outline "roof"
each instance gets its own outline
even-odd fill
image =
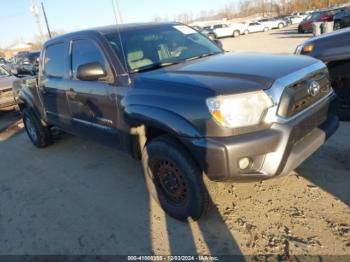
[[[178,22],[150,22],[148,23],[133,23],[125,24],[113,25],[101,27],[94,28],[78,31],[65,34],[58,36],[47,41],[45,44],[46,45],[52,42],[55,42],[78,34],[97,33],[104,35],[116,32],[122,32],[138,30],[147,29],[153,28],[161,26],[168,26],[182,24]]]

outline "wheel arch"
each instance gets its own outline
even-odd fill
[[[138,105],[140,106],[131,106],[126,109],[126,114],[125,119],[127,123],[131,128],[134,138],[133,145],[134,150],[133,156],[138,160],[141,156],[141,152],[146,144],[156,138],[162,136],[167,136],[179,143],[179,144],[191,154],[191,152],[181,138],[184,137],[202,137],[199,131],[187,120],[173,112],[163,109],[152,107]]]

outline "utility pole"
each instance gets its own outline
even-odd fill
[[[112,0],[113,7],[114,9],[114,13],[117,25],[118,24],[123,24],[123,21],[121,13],[119,4],[119,0]]]
[[[43,38],[43,34],[40,23],[39,9],[38,7],[34,1],[35,0],[32,0],[31,3],[30,10],[33,15],[34,15],[35,21],[37,25],[38,30],[40,39],[40,42],[42,42],[44,37]]]
[[[41,5],[44,16],[47,29],[50,40],[52,37],[48,21],[46,13],[43,2],[41,2]]]

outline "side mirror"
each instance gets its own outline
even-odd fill
[[[222,49],[223,49],[223,45],[221,41],[217,39],[214,39],[213,41],[216,45]]]
[[[86,81],[97,81],[107,76],[106,72],[105,71],[101,65],[97,62],[93,62],[93,63],[84,64],[79,66],[77,72],[77,77],[79,80]]]

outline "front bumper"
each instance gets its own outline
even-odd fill
[[[183,141],[194,156],[197,162],[211,180],[217,181],[234,180],[244,180],[265,179],[277,176],[286,175],[298,166],[318,149],[337,129],[340,121],[336,115],[336,102],[334,92],[320,103],[308,109],[297,117],[282,123],[274,123],[269,129],[253,133],[230,137],[210,138],[195,139],[185,138]],[[247,158],[251,160],[250,166],[246,170],[241,170],[238,163],[241,158]]]

